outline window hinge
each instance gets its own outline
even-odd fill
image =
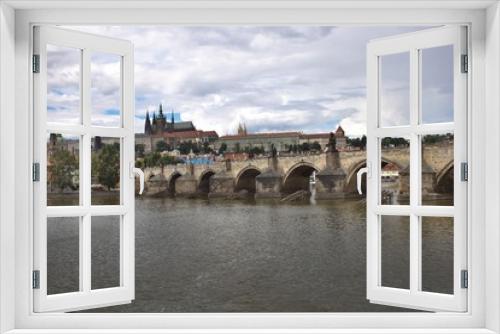
[[[466,162],[462,162],[461,165],[461,181],[468,181],[468,163]]]
[[[32,288],[35,289],[40,289],[40,271],[38,270],[33,270],[32,275]]]
[[[468,270],[461,270],[461,288],[463,289],[467,289],[468,287]]]
[[[38,163],[33,163],[32,172],[32,178],[34,182],[36,182],[40,181],[40,164]]]
[[[461,56],[461,72],[464,73],[468,73],[468,55],[465,54]]]
[[[32,58],[32,69],[33,73],[39,73],[40,71],[40,56],[36,54],[34,54]]]

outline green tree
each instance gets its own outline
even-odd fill
[[[321,151],[321,146],[318,141],[316,141],[312,143],[310,149],[314,151]]]
[[[194,143],[190,141],[189,142],[190,147],[190,151],[192,150],[194,154],[196,154],[200,153],[200,147],[198,143]]]
[[[227,149],[227,144],[223,142],[219,148],[218,152],[219,154],[220,155],[224,153]]]
[[[103,145],[102,149],[99,150],[97,154],[97,163],[96,170],[99,183],[107,187],[109,191],[117,185],[120,179],[120,145],[116,143],[111,144]]]
[[[364,135],[360,138],[356,138],[358,137],[352,138],[347,137],[346,140],[346,141],[349,146],[362,148],[363,150],[366,146],[366,136]]]
[[[181,154],[185,155],[189,153],[190,151],[190,147],[189,143],[185,142],[181,142],[179,145],[179,150]]]
[[[159,140],[161,141],[156,142],[155,147],[157,152],[162,152],[170,150],[170,148],[168,144],[163,140]]]
[[[200,152],[200,148],[198,144],[191,141],[187,141],[189,142],[182,142],[180,143],[178,148],[181,154],[185,155],[190,153],[191,151],[195,154],[197,154]]]
[[[74,184],[74,180],[78,175],[78,168],[79,166],[77,158],[69,151],[64,148],[58,148],[52,152],[49,158],[48,175],[50,186],[54,186],[62,190],[68,187],[74,190],[78,187]]]
[[[161,156],[158,160],[158,161],[159,166],[160,164],[162,176],[163,174],[165,165],[169,165],[177,163],[175,158],[170,156],[164,155],[165,156]]]
[[[409,142],[407,139],[399,137],[384,137],[382,140],[382,147],[405,147],[409,146]]]
[[[253,147],[249,150],[250,152],[251,153],[252,153],[256,155],[262,154],[264,153],[264,149],[261,147]]]
[[[140,168],[140,169],[144,168],[144,161],[142,160],[136,160],[135,162],[135,166],[136,168]]]
[[[161,157],[161,155],[157,152],[152,152],[150,153],[145,155],[144,160],[144,166],[147,167],[155,167],[159,165],[159,161]]]
[[[449,133],[445,134],[441,134],[429,135],[425,135],[423,138],[423,143],[426,144],[435,144],[444,141],[449,140],[453,140],[453,134]]]
[[[202,150],[204,154],[207,154],[213,152],[212,148],[209,146],[209,142],[204,142],[202,146]]]
[[[301,151],[305,152],[310,151],[311,148],[309,143],[308,142],[304,142],[303,144],[302,142],[301,148],[300,146]]]

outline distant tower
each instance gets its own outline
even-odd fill
[[[166,129],[166,119],[164,114],[163,113],[162,103],[159,106],[159,114],[157,120],[157,131],[161,133],[162,132]]]
[[[347,146],[347,142],[343,128],[339,125],[336,131],[335,130],[336,148],[342,150]]]
[[[163,118],[164,117],[163,112],[162,104],[160,104],[159,107],[159,118]]]
[[[149,115],[149,111],[147,111],[146,114],[145,124],[144,133],[147,135],[151,135],[152,133],[152,128],[150,119]]]
[[[243,123],[239,123],[237,131],[237,134],[240,136],[247,136],[247,129],[245,124]]]
[[[156,114],[157,113],[153,112],[152,123],[152,132],[154,135],[157,131],[157,121]]]
[[[171,121],[172,127],[175,123],[174,114],[174,112],[172,109],[171,116]]]

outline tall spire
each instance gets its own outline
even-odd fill
[[[240,122],[238,125],[237,134],[241,136],[246,136],[247,134],[247,130],[246,125],[243,121],[243,123]]]
[[[163,110],[162,105],[160,102],[159,109],[159,118],[163,118]]]
[[[146,113],[145,124],[144,132],[146,135],[150,135],[152,132],[151,120],[150,119],[149,112],[147,109]]]
[[[172,108],[171,116],[171,120],[172,126],[175,122],[174,117],[174,112]]]

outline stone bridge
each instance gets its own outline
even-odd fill
[[[330,152],[318,154],[271,157],[260,157],[243,161],[218,161],[204,165],[180,164],[145,169],[146,183],[146,194],[151,195],[169,194],[179,196],[190,196],[207,195],[211,197],[232,197],[244,194],[255,194],[256,198],[281,197],[299,190],[310,191],[310,177],[314,172],[316,199],[340,198],[356,194],[356,174],[361,168],[366,166],[366,151],[358,151]],[[422,173],[424,194],[444,193],[451,192],[453,181],[453,144],[426,145],[423,149],[423,164]],[[397,172],[399,193],[408,194],[408,183],[409,147],[396,148],[384,149],[382,155],[382,167],[390,165],[392,170]]]

